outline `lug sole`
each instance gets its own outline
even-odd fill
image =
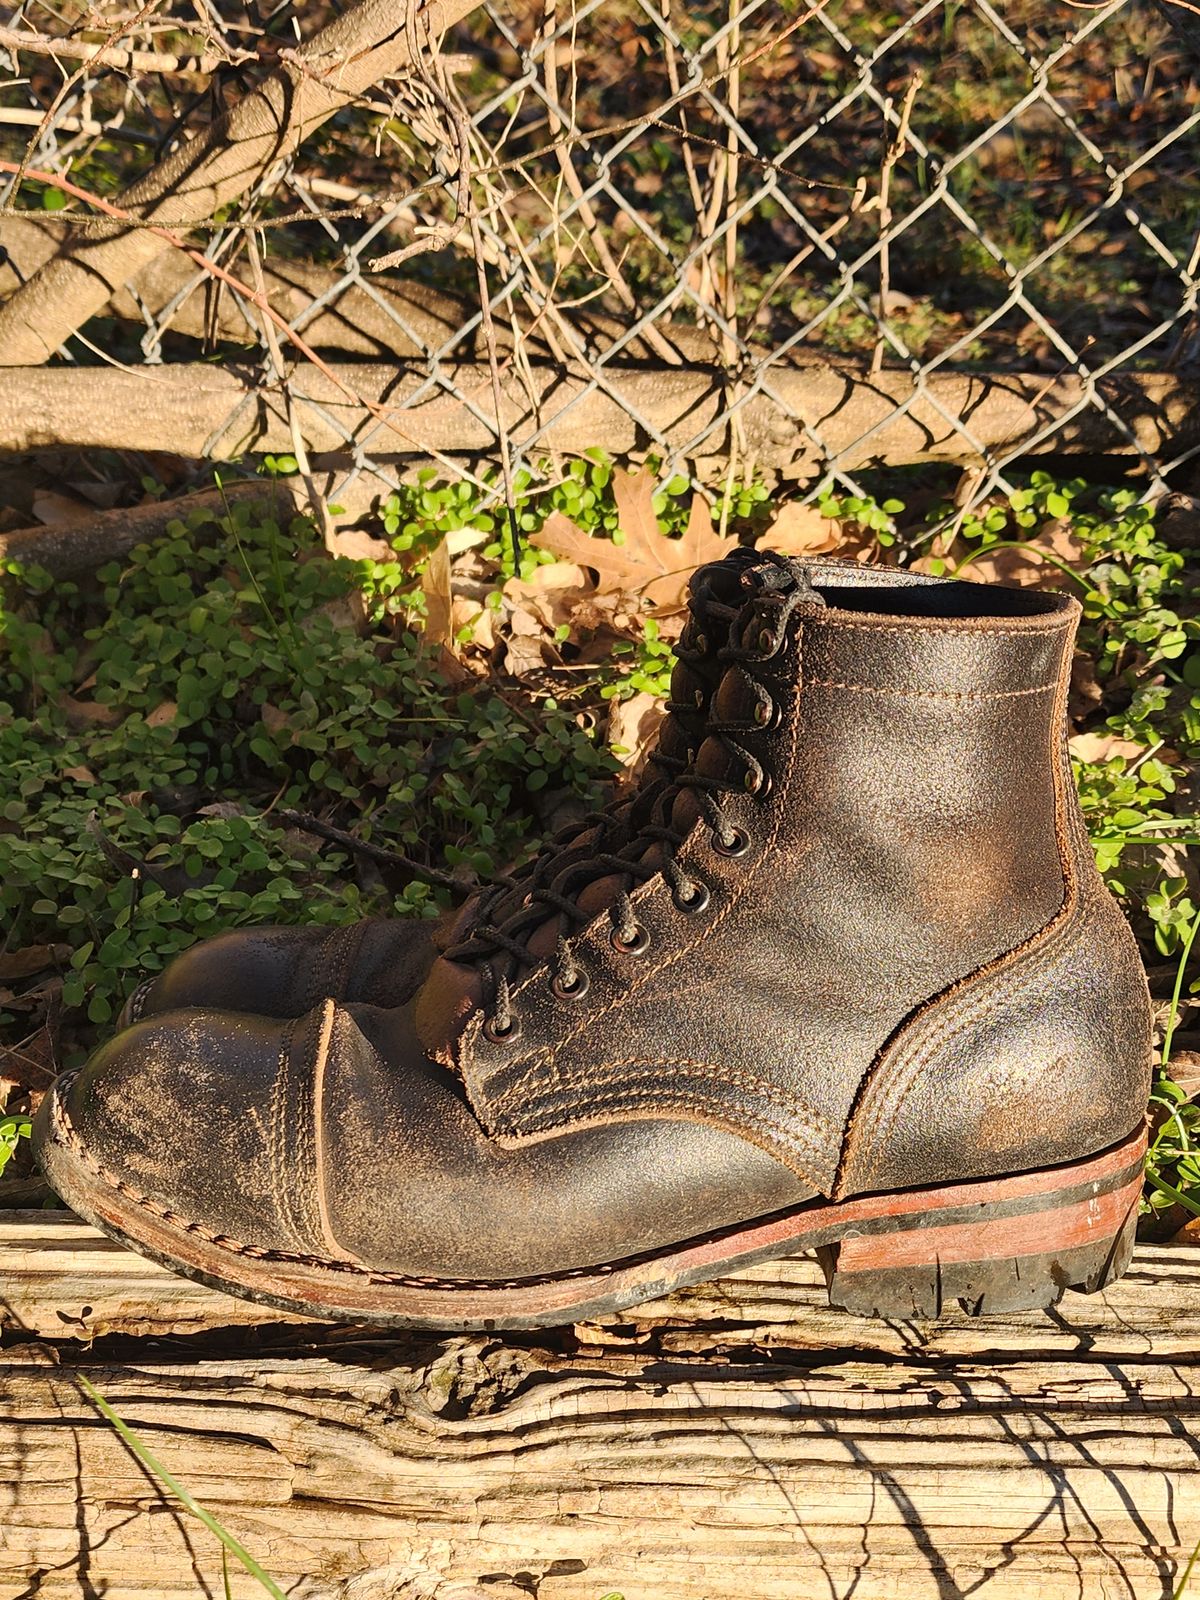
[[[534,1278],[484,1282],[410,1277],[340,1261],[262,1250],[216,1234],[138,1193],[97,1163],[66,1117],[67,1078],[48,1094],[38,1117],[36,1139],[45,1175],[66,1203],[102,1231],[170,1269],[227,1293],[311,1317],[431,1330],[496,1331],[552,1326],[600,1317],[752,1264],[815,1250],[823,1262],[833,1305],[869,1315],[898,1318],[935,1317],[956,1305],[969,1314],[1051,1306],[1070,1288],[1091,1294],[1122,1275],[1132,1249],[1146,1148],[1145,1125],[1100,1153],[1070,1164],[999,1178],[807,1204],[787,1212],[613,1263]]]

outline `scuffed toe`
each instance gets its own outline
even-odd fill
[[[81,1166],[90,1180],[180,1226],[261,1250],[311,1251],[321,1243],[314,1196],[311,1103],[314,1064],[327,1044],[329,1004],[292,1023],[192,1010],[137,1023],[98,1051],[79,1073],[61,1081],[48,1101],[39,1132],[44,1164],[70,1204],[73,1199],[74,1175]]]

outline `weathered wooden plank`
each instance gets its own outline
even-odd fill
[[[495,1574],[532,1574],[542,1596],[597,1600],[601,1595],[802,1597],[835,1594],[912,1597],[962,1595],[981,1586],[995,1596],[1159,1595],[1200,1529],[1195,1377],[1169,1365],[1017,1362],[987,1366],[836,1362],[825,1368],[619,1354],[597,1359],[462,1340],[439,1348],[327,1359],[216,1360],[186,1365],[91,1366],[88,1374],[141,1435],[288,1587],[308,1579],[305,1595],[386,1595],[452,1595]],[[0,1371],[0,1595],[74,1596],[90,1592],[168,1597],[220,1592],[216,1552],[204,1530],[185,1526],[72,1386],[72,1369],[41,1367],[16,1353]]]
[[[175,1600],[222,1593],[219,1554],[209,1534],[174,1511],[81,1394],[74,1377],[84,1371],[157,1453],[291,1591],[310,1600],[505,1600],[535,1592],[541,1599],[736,1600],[944,1600],[979,1593],[1007,1600],[1167,1596],[1200,1531],[1200,1251],[1142,1249],[1130,1278],[1094,1301],[1072,1296],[1058,1313],[930,1325],[868,1323],[821,1309],[812,1265],[785,1262],[645,1307],[639,1322],[509,1338],[398,1339],[311,1324],[236,1330],[237,1306],[111,1248],[73,1219],[40,1212],[0,1228],[9,1349],[0,1353],[0,1599]],[[160,1335],[90,1347],[73,1336],[109,1328]],[[235,1596],[259,1593],[234,1573]]]

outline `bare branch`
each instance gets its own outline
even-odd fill
[[[926,377],[918,391],[908,372],[888,368],[872,378],[863,367],[815,358],[772,366],[772,387],[780,403],[759,395],[742,407],[748,449],[764,467],[793,472],[825,462],[807,430],[813,430],[844,467],[933,461],[976,465],[978,458],[954,419],[969,416],[972,435],[986,449],[1009,452],[1046,430],[1035,451],[1156,452],[1197,442],[1200,426],[1195,383],[1177,374],[1145,372],[1112,375],[1096,382],[1101,401],[1130,428],[1135,444],[1101,409],[1084,405],[1085,383],[1075,376],[995,372],[943,372]],[[504,376],[498,419],[491,403],[491,365],[484,360],[443,366],[446,388],[430,389],[425,363],[303,365],[290,376],[289,394],[310,452],[345,452],[355,439],[376,428],[380,409],[396,420],[403,443],[393,454],[461,461],[494,455],[500,425],[517,438],[537,416],[544,448],[576,455],[596,446],[626,457],[647,449],[632,411],[651,419],[671,450],[685,452],[724,414],[725,378],[719,366],[612,367],[613,393],[595,388],[585,370],[537,364]],[[59,445],[155,450],[227,460],[249,451],[291,451],[292,435],[287,403],[278,391],[263,391],[257,369],[240,372],[199,362],[137,371],[64,367],[12,369],[0,389],[0,450],[19,451]],[[1063,416],[1071,418],[1053,432],[1048,425]],[[383,458],[376,435],[371,455]]]
[[[119,208],[143,222],[169,217],[176,228],[203,221],[241,195],[333,115],[381,80],[409,66],[411,44],[393,0],[360,0],[294,52],[199,137],[181,145],[122,195]],[[100,310],[112,294],[165,248],[165,241],[147,228],[116,224],[104,234],[73,240],[0,308],[0,365],[25,365],[48,359],[83,322]],[[475,0],[427,0],[419,13],[424,33],[437,35],[474,9]]]

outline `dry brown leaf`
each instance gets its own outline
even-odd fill
[[[260,707],[260,719],[269,732],[275,733],[292,728],[292,722],[290,716],[272,703],[266,702]]]
[[[489,607],[480,607],[479,602],[455,595],[451,609],[451,626],[456,640],[463,629],[471,627],[470,644],[489,653],[495,646],[494,610]]]
[[[1087,763],[1098,763],[1107,761],[1117,756],[1129,760],[1144,755],[1147,747],[1114,734],[1100,733],[1086,733],[1073,736],[1069,741],[1070,752],[1077,760]]]
[[[21,950],[0,953],[0,981],[12,981],[36,974],[49,967],[64,964],[70,960],[71,946],[65,944],[30,945]]]
[[[36,521],[47,526],[67,526],[92,519],[95,514],[93,507],[74,498],[49,490],[39,489],[34,491],[31,504],[32,514]]]
[[[426,612],[424,635],[427,643],[453,649],[453,632],[452,619],[453,597],[449,549],[444,539],[430,556],[422,577],[421,587],[426,601]]]
[[[557,561],[535,568],[529,579],[511,578],[504,585],[503,593],[511,616],[522,613],[536,617],[545,628],[552,632],[565,623],[575,631],[578,610],[595,592],[582,567],[570,561]]]
[[[357,528],[334,529],[329,538],[328,547],[331,554],[357,560],[393,561],[396,555],[388,542]]]
[[[1090,657],[1077,650],[1072,660],[1069,710],[1072,721],[1079,721],[1098,708],[1103,701],[1103,690],[1097,677],[1094,663]]]
[[[75,732],[83,732],[96,727],[112,728],[118,726],[123,719],[122,713],[115,708],[90,701],[82,701],[64,693],[57,703],[63,712],[68,728]]]
[[[814,507],[797,503],[784,505],[765,533],[758,541],[758,546],[787,556],[828,554],[838,549],[844,537],[840,523],[825,517]]]
[[[354,590],[347,594],[330,601],[315,609],[299,620],[298,626],[302,632],[309,632],[320,619],[326,619],[336,628],[353,632],[361,637],[367,632],[369,626],[364,599],[360,591]]]
[[[161,704],[153,709],[146,717],[146,726],[153,728],[167,726],[174,722],[178,712],[178,703],[168,701]]]
[[[655,484],[649,472],[632,475],[616,469],[612,478],[623,545],[587,535],[564,516],[556,512],[529,542],[598,573],[597,593],[624,591],[663,610],[678,609],[683,603],[688,578],[697,566],[721,558],[737,541],[722,537],[713,529],[710,509],[698,494],[693,501],[689,523],[681,539],[669,539],[660,532],[652,503]]]
[[[95,773],[85,764],[63,769],[61,776],[82,783],[93,783],[97,782]]]
[[[533,618],[526,615],[514,617],[514,623],[505,640],[505,670],[514,677],[520,679],[532,672],[542,671],[548,664],[560,664],[560,659],[545,631]]]
[[[1059,522],[1046,525],[1037,538],[1018,548],[1003,549],[979,556],[962,569],[961,577],[976,582],[992,582],[1048,589],[1072,588],[1071,579],[1062,567],[1081,572],[1087,568],[1088,560],[1084,545],[1067,524]]]
[[[1190,1097],[1195,1097],[1200,1091],[1200,1051],[1181,1050],[1173,1053],[1166,1068],[1167,1075]]]
[[[644,762],[665,714],[665,706],[660,698],[642,690],[623,701],[614,700],[610,704],[607,734],[608,742],[624,766],[634,772],[640,769]]]

